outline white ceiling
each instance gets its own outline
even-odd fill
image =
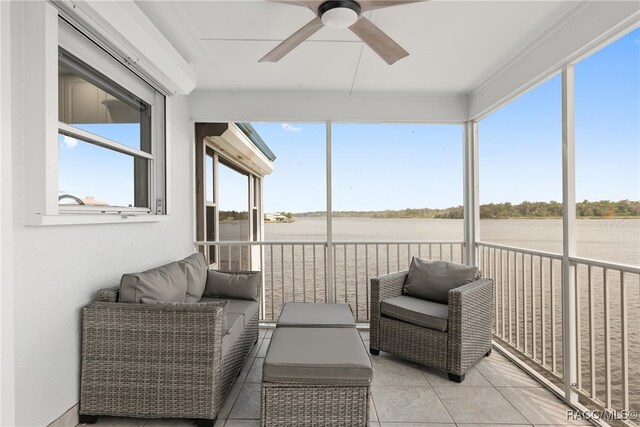
[[[466,95],[483,84],[523,50],[531,46],[575,8],[579,3],[571,1],[431,1],[394,7],[368,12],[370,19],[411,54],[390,67],[349,31],[324,28],[277,63],[257,63],[258,59],[315,16],[306,8],[269,1],[171,1],[167,2],[141,1],[136,3],[195,70],[198,78],[198,90],[226,91],[230,93],[257,92],[327,92],[347,94],[390,93],[421,96],[428,95]]]

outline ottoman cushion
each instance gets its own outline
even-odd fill
[[[355,327],[355,322],[349,304],[304,303],[292,302],[287,302],[283,308],[277,322],[277,327],[309,327],[332,328]]]
[[[275,329],[263,364],[263,381],[268,382],[338,385],[370,385],[373,375],[373,368],[361,337],[355,328],[298,328],[287,327]]]

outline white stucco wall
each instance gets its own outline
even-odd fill
[[[12,2],[12,109],[11,168],[10,183],[3,183],[2,200],[10,200],[12,207],[11,245],[13,278],[15,386],[15,423],[24,426],[47,425],[77,403],[79,399],[80,342],[81,308],[93,299],[95,291],[102,287],[116,285],[124,272],[138,271],[184,257],[193,251],[192,166],[192,125],[188,118],[188,103],[186,97],[174,97],[168,100],[167,119],[168,123],[170,215],[168,221],[145,223],[54,226],[24,226],[25,188],[24,148],[30,142],[23,139],[25,126],[39,126],[29,120],[29,105],[23,105],[22,95],[26,82],[22,82],[22,6]]]

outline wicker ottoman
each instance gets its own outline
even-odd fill
[[[369,404],[370,386],[373,375],[372,365],[359,333],[355,328],[302,328],[284,327],[275,330],[264,361],[263,370],[261,406],[261,426],[342,426],[346,427],[369,426]]]
[[[349,304],[342,303],[336,304],[287,302],[283,308],[277,322],[276,327],[317,327],[328,328],[355,327],[355,323],[351,309]]]

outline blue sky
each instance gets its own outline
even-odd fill
[[[360,124],[335,124],[333,128],[333,210],[375,210],[429,207],[441,208],[462,204],[462,128],[454,125]],[[640,199],[640,29],[636,29],[612,44],[576,64],[576,199],[601,200]],[[561,79],[558,74],[481,121],[479,126],[480,190],[481,203],[562,200]],[[278,157],[275,162],[275,172],[265,179],[265,212],[287,210],[296,212],[325,210],[324,181],[324,124],[295,124],[253,123],[256,129]]]

